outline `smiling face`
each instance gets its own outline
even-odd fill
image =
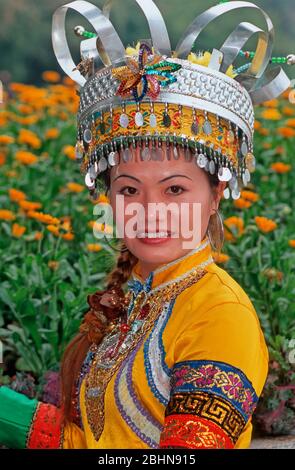
[[[194,159],[186,160],[182,151],[178,160],[168,158],[165,150],[163,149],[164,157],[163,161],[142,161],[139,156],[140,149],[132,149],[133,159],[127,162],[122,161],[111,169],[109,196],[116,223],[127,229],[132,226],[135,237],[128,232],[123,235],[124,242],[130,252],[140,260],[142,275],[146,275],[161,264],[165,264],[182,256],[195,247],[205,236],[211,214],[217,209],[225,183],[219,183],[218,187],[213,188],[205,171],[200,168],[195,164]],[[127,213],[133,203],[143,210],[137,213],[132,210]],[[116,215],[118,203],[117,196],[121,196],[123,204]],[[159,211],[153,210],[154,204],[163,204]],[[148,239],[147,232],[152,237]],[[154,237],[160,232],[160,236]]]

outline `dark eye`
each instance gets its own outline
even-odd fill
[[[119,193],[127,196],[131,196],[135,194],[136,194],[137,189],[133,187],[127,186],[123,187],[119,192]],[[125,191],[128,190],[127,192]]]
[[[170,194],[178,195],[182,194],[185,190],[184,188],[178,185],[174,185],[169,188],[167,188],[171,190]]]

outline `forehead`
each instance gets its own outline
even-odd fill
[[[181,154],[177,160],[173,158],[169,160],[164,152],[164,156],[163,160],[146,160],[144,161],[134,155],[131,161],[125,162],[121,159],[119,164],[115,166],[111,169],[111,181],[121,175],[130,175],[136,177],[142,181],[154,182],[174,174],[183,175],[193,178],[200,177],[204,172],[195,164],[195,159],[187,160],[183,157],[185,156]]]

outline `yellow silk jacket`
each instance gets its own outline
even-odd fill
[[[183,257],[156,269],[145,280],[141,277],[139,261],[133,269],[132,276],[128,284],[131,297],[130,312],[138,296],[154,292],[154,302],[159,302],[159,314],[148,330],[127,356],[108,381],[100,406],[104,407],[103,414],[99,407],[91,409],[91,395],[96,389],[86,391],[86,377],[93,361],[94,353],[87,354],[78,388],[78,410],[81,422],[64,427],[63,448],[94,448],[98,449],[117,448],[164,448],[175,447],[198,448],[246,448],[250,445],[252,429],[251,418],[266,380],[268,369],[268,351],[256,312],[248,296],[238,283],[223,269],[213,262],[210,242],[206,236],[195,248]],[[175,297],[178,285],[186,281],[194,269],[203,267],[205,275],[185,288]],[[170,286],[172,290],[164,299],[156,296],[163,286]],[[99,431],[95,438],[95,420],[101,421]],[[90,401],[87,407],[87,395]]]

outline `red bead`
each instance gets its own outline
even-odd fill
[[[130,326],[127,324],[125,323],[120,326],[120,330],[124,333],[128,332],[130,330]]]
[[[149,312],[150,308],[148,304],[145,304],[141,309],[139,314],[138,317],[140,319],[142,319],[146,317]]]

